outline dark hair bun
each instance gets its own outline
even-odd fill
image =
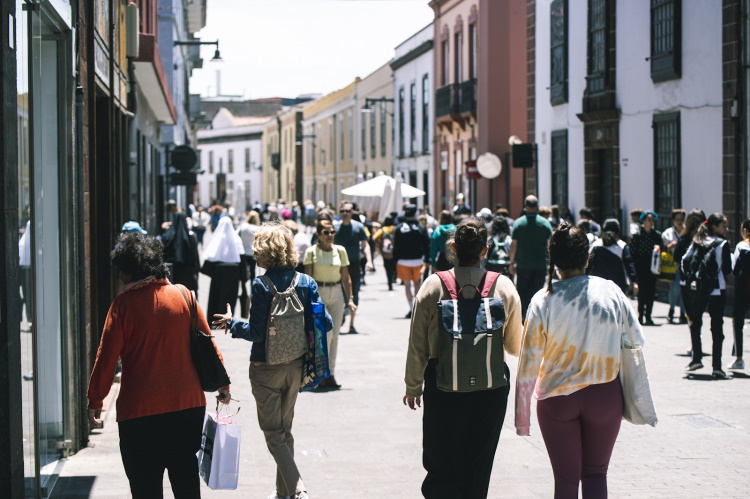
[[[480,260],[482,250],[487,244],[487,230],[484,221],[474,217],[463,220],[457,227],[455,235],[456,251],[456,255],[459,266],[467,266],[475,264]]]

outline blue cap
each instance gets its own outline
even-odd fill
[[[639,220],[643,221],[645,217],[651,214],[654,218],[656,221],[658,218],[658,214],[653,211],[648,210],[646,211],[645,211],[640,215]]]
[[[143,230],[139,223],[135,221],[129,221],[124,224],[123,225],[121,231],[124,232],[139,232],[142,234],[147,234],[147,231]]]

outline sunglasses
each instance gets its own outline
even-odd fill
[[[336,234],[336,230],[324,230],[320,232],[322,233],[320,234],[328,236],[330,235],[334,235]]]
[[[340,213],[350,213],[354,210],[350,209],[340,209]]]

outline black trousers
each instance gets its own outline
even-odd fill
[[[384,258],[383,263],[385,270],[389,289],[392,289],[393,284],[396,282],[396,278],[397,264],[396,260],[392,258],[388,259]]]
[[[516,287],[520,297],[522,306],[522,318],[525,320],[526,311],[534,294],[544,287],[548,271],[547,269],[517,269],[516,283]]]
[[[226,304],[229,303],[234,313],[238,298],[241,273],[239,263],[231,264],[220,263],[215,266],[212,274],[209,292],[209,300],[206,312],[206,317],[213,320],[215,314],[222,314],[226,313]]]
[[[164,470],[167,470],[175,499],[200,499],[200,482],[197,455],[201,444],[205,407],[201,406],[185,410],[135,418],[119,422],[120,450],[125,471],[130,483],[131,493],[134,499],[160,499],[164,496],[162,486]]]
[[[427,474],[421,489],[424,497],[430,499],[485,499],[487,495],[494,457],[497,448],[506,411],[510,385],[496,389],[458,393],[440,391],[436,385],[436,359],[431,359],[425,371],[423,430],[423,464]],[[506,364],[505,371],[510,384],[510,373]]]
[[[638,284],[639,288],[638,295],[638,311],[639,319],[651,320],[653,306],[655,299],[657,276],[649,271],[651,269],[645,270],[638,269]]]
[[[747,312],[750,307],[750,293],[748,292],[744,277],[737,277],[735,280],[735,293],[733,313],[734,345],[732,355],[743,357],[743,333],[744,323]]]
[[[702,351],[701,330],[703,322],[703,314],[707,307],[711,321],[710,327],[713,341],[712,356],[712,363],[713,369],[722,369],[721,359],[724,336],[723,329],[723,316],[726,300],[726,291],[722,290],[720,295],[712,295],[706,298],[692,298],[690,305],[689,314],[692,348],[693,362],[698,362],[702,361]]]

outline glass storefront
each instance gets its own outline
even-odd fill
[[[65,2],[51,1],[32,6],[18,0],[16,21],[17,62],[19,221],[19,248],[21,313],[22,376],[22,409],[24,440],[24,469],[27,497],[45,497],[51,492],[60,458],[66,447],[67,434],[66,365],[63,307],[61,303],[63,276],[61,252],[63,219],[69,202],[61,181],[68,159],[70,133],[67,92],[70,30],[60,24],[56,5],[65,7]]]

